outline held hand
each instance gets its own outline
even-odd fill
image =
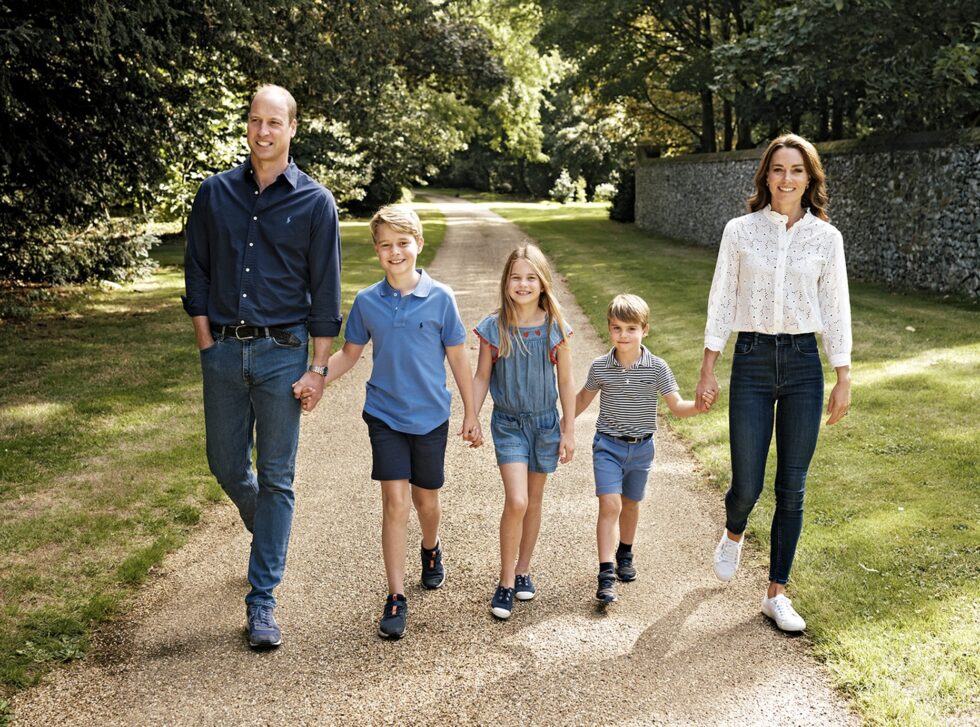
[[[828,418],[826,422],[828,426],[835,424],[848,414],[851,402],[850,391],[850,384],[849,380],[838,380],[832,391],[828,400],[827,409]]]
[[[718,398],[720,391],[717,380],[713,372],[701,374],[696,390],[695,399],[695,406],[699,412],[707,412]]]
[[[561,435],[559,446],[559,463],[566,464],[572,461],[574,456],[575,446],[574,435],[570,435],[563,432]]]
[[[470,448],[477,448],[483,445],[483,439],[481,427],[479,421],[476,417],[464,417],[464,421],[461,429],[458,434],[466,441],[470,443]]]
[[[307,371],[299,380],[292,385],[293,393],[294,397],[300,400],[303,413],[309,413],[313,411],[322,397],[323,391],[323,377],[319,374]]]

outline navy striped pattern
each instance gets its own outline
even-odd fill
[[[600,392],[600,408],[596,428],[600,432],[614,436],[642,437],[657,431],[657,411],[658,397],[680,390],[668,364],[662,359],[650,353],[645,347],[641,347],[641,356],[631,368],[625,370],[616,359],[614,349],[592,361],[585,385],[587,389]]]

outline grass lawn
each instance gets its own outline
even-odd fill
[[[805,527],[790,586],[795,604],[807,619],[816,654],[825,661],[837,684],[854,699],[864,718],[871,724],[943,724],[980,719],[980,434],[977,412],[980,407],[980,305],[919,295],[894,293],[875,285],[851,283],[854,342],[851,416],[822,432],[809,478]],[[485,195],[479,200],[538,240],[601,334],[606,335],[605,308],[614,293],[631,292],[644,296],[653,311],[647,346],[670,362],[685,397],[693,396],[702,350],[706,303],[717,252],[647,234],[633,226],[609,222],[604,206],[488,201]],[[729,477],[726,391],[732,342],[718,363],[718,378],[723,387],[721,405],[708,415],[668,422],[691,446],[714,486],[724,491]],[[749,523],[750,554],[767,560],[773,501],[770,483]],[[827,370],[828,395],[835,377]]]
[[[0,725],[7,709],[4,697],[33,682],[54,663],[68,661],[84,654],[92,627],[108,618],[163,557],[183,542],[209,504],[225,497],[208,471],[205,457],[199,367],[191,323],[181,308],[183,243],[173,237],[153,252],[161,267],[151,278],[112,292],[83,287],[56,290],[53,303],[28,322],[0,324],[0,505]],[[348,310],[357,290],[381,278],[366,221],[343,222],[343,310]],[[446,222],[437,212],[423,213],[427,244],[420,259],[426,265],[443,239]]]

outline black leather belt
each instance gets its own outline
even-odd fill
[[[635,444],[643,442],[649,439],[653,436],[652,433],[639,437],[633,437],[613,435],[603,432],[604,435],[629,444]]]
[[[271,337],[279,340],[294,337],[290,332],[278,327],[264,327],[244,325],[223,325],[212,329],[212,334],[216,337],[233,338],[245,341]]]

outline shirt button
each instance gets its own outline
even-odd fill
[[[250,272],[250,268],[245,267],[245,272]]]
[[[250,247],[254,246],[254,243],[251,243],[250,241],[249,246]]]
[[[242,296],[243,298],[247,298],[247,294],[245,293],[243,293]]]
[[[258,195],[259,193],[256,189],[254,192],[254,195]]]
[[[253,221],[257,221],[257,216],[253,216]]]
[[[244,322],[246,321],[242,320],[239,322],[243,325],[246,323]]]

